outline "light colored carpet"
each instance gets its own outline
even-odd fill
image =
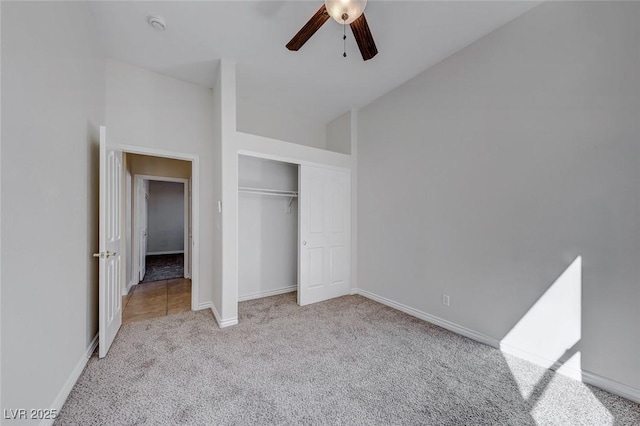
[[[106,359],[92,357],[65,405],[56,424],[166,425],[171,424],[215,425],[292,424],[525,425],[640,425],[640,405],[553,373],[359,296],[348,296],[305,307],[296,306],[294,293],[240,303],[240,325],[219,330],[209,311],[192,312],[124,325]]]

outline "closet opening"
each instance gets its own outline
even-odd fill
[[[295,164],[250,156],[239,155],[238,174],[238,300],[243,301],[298,291],[298,186],[299,166]]]

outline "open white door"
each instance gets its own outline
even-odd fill
[[[121,270],[122,266],[121,257],[121,202],[122,152],[109,149],[106,142],[106,127],[100,126],[100,176],[99,199],[99,252],[93,255],[99,258],[99,357],[103,358],[107,353],[122,323],[121,292]]]
[[[350,289],[350,247],[351,243],[350,220],[351,201],[350,196],[350,171],[330,169],[312,166],[301,165],[299,175],[299,242],[300,246],[298,304],[305,305],[348,294]]]

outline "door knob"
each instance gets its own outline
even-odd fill
[[[303,241],[303,245],[307,246],[305,245],[307,245],[307,241]]]

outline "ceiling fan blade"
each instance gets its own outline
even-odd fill
[[[324,3],[321,7],[309,20],[291,40],[286,46],[289,50],[296,51],[300,49],[310,38],[330,17],[326,10]]]
[[[357,43],[363,58],[365,61],[374,57],[378,52],[378,51],[364,14],[363,14],[350,24],[354,37]]]

